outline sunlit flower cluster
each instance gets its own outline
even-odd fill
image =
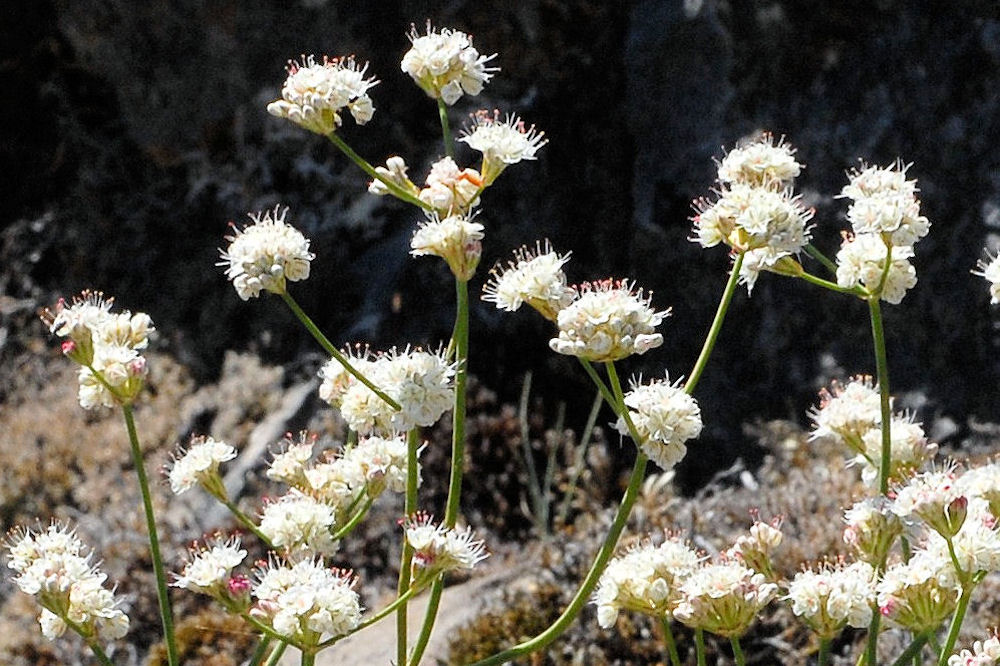
[[[561,268],[568,262],[570,253],[561,255],[553,250],[548,240],[536,243],[535,249],[524,246],[514,252],[514,261],[509,261],[506,270],[499,264],[491,270],[491,277],[483,289],[483,300],[493,302],[499,310],[516,311],[523,304],[527,304],[552,321],[556,321],[560,311],[572,303],[577,291],[567,285],[567,277]]]
[[[592,601],[597,607],[598,624],[604,629],[614,626],[620,611],[634,611],[658,617],[669,617],[680,598],[679,583],[698,566],[702,558],[696,551],[678,538],[669,538],[657,546],[649,544],[632,549],[610,561],[602,575]]]
[[[236,537],[223,538],[219,536],[210,539],[204,543],[195,543],[189,550],[188,558],[180,574],[176,576],[172,584],[177,587],[219,598],[228,593],[228,584],[232,577],[232,570],[241,564],[247,556],[247,551],[241,547],[240,539]]]
[[[192,438],[187,450],[180,449],[168,473],[171,490],[176,494],[180,494],[199,484],[216,496],[221,488],[218,470],[221,463],[234,459],[237,454],[235,448],[223,441],[219,441],[207,436],[197,436]]]
[[[764,576],[736,561],[724,561],[701,565],[683,580],[680,587],[681,599],[674,611],[674,617],[685,625],[729,638],[738,638],[746,632],[758,614],[778,593],[777,585],[768,581]]]
[[[650,307],[651,295],[644,295],[642,289],[634,289],[634,283],[627,281],[605,280],[581,284],[577,289],[575,301],[559,311],[556,319],[559,330],[559,336],[550,340],[550,347],[558,353],[576,356],[598,362],[618,360],[634,354],[641,354],[662,344],[664,338],[655,331],[670,311],[657,311]]]
[[[802,166],[794,157],[795,149],[780,138],[776,143],[771,133],[764,133],[758,139],[743,143],[728,152],[718,165],[718,178],[721,183],[742,183],[751,185],[777,187],[790,185],[801,172]]]
[[[481,92],[483,85],[499,70],[486,64],[497,55],[481,56],[472,43],[472,38],[464,32],[447,28],[436,30],[428,22],[426,34],[420,35],[414,25],[409,35],[412,45],[402,59],[401,67],[431,98],[440,99],[447,105],[452,105],[464,94],[475,96]]]
[[[524,160],[534,160],[539,149],[548,142],[544,138],[544,132],[537,131],[534,126],[528,127],[517,115],[508,115],[501,122],[498,110],[491,114],[486,111],[480,111],[475,114],[473,123],[459,140],[465,143],[475,150],[483,154],[483,161],[481,172],[486,185],[491,185],[506,167]]]
[[[1000,662],[1000,639],[994,635],[983,641],[975,641],[972,650],[964,649],[958,654],[950,656],[948,662],[948,666],[994,666]]]
[[[35,596],[42,609],[39,622],[43,635],[51,640],[59,637],[71,626],[86,639],[114,640],[125,636],[129,626],[128,617],[118,608],[120,601],[104,584],[107,577],[93,564],[83,544],[73,531],[66,527],[54,523],[45,529],[35,532],[25,529],[12,531],[8,544],[8,567],[18,574],[12,579],[22,592]]]
[[[84,291],[69,304],[61,298],[53,310],[46,310],[42,316],[51,333],[63,338],[62,351],[69,358],[82,366],[78,371],[79,403],[85,409],[130,404],[142,389],[147,372],[146,359],[139,352],[148,346],[149,335],[155,329],[148,314],[126,312],[112,313],[113,298],[105,298],[102,292]]]
[[[852,378],[845,386],[834,380],[829,390],[825,389],[821,390],[819,407],[811,412],[811,416],[816,426],[810,438],[833,437],[859,454],[865,451],[863,438],[866,433],[879,427],[881,420],[881,405],[878,387],[874,385],[871,377],[860,376]]]
[[[342,123],[342,112],[346,108],[360,126],[366,124],[374,115],[374,106],[366,91],[379,82],[371,78],[365,79],[366,64],[360,67],[352,57],[342,58],[323,58],[322,62],[317,62],[315,56],[303,56],[301,62],[291,61],[287,68],[288,76],[282,87],[280,99],[270,103],[266,110],[272,115],[287,119],[313,132],[324,135],[334,132]]]
[[[779,547],[783,540],[783,535],[780,529],[782,519],[779,517],[768,523],[755,519],[748,533],[738,537],[734,545],[725,552],[727,558],[741,562],[758,573],[764,574],[768,579],[773,579],[774,575],[771,562],[774,551]]]
[[[280,294],[286,290],[287,282],[304,280],[309,277],[311,260],[316,256],[309,250],[309,240],[299,231],[284,222],[289,209],[278,206],[273,210],[248,214],[254,223],[240,230],[234,224],[235,235],[225,237],[231,243],[221,254],[222,261],[216,265],[225,267],[226,276],[231,280],[240,298],[244,300],[258,296],[262,290]]]
[[[442,218],[467,212],[479,202],[479,197],[485,184],[479,172],[470,168],[460,169],[452,157],[444,157],[433,164],[427,177],[424,188],[420,189],[417,196],[423,202],[429,206]]]
[[[252,595],[256,600],[250,611],[251,616],[270,627],[277,633],[300,644],[316,645],[326,637],[343,636],[359,626],[362,611],[358,594],[354,589],[357,581],[352,572],[327,568],[318,560],[306,559],[294,563],[272,561],[261,567],[257,574],[257,581],[252,590]]]
[[[668,377],[645,384],[633,382],[632,389],[623,397],[629,412],[630,419],[640,439],[637,443],[646,455],[662,469],[670,469],[686,455],[686,442],[699,436],[702,429],[701,412],[697,402],[681,388],[679,381],[671,384]],[[615,427],[622,435],[631,435],[624,417],[619,417]]]
[[[931,470],[914,476],[904,485],[896,490],[892,508],[893,512],[903,518],[917,519],[921,520],[944,537],[949,538],[957,534],[965,520],[967,513],[968,500],[956,480],[957,475],[954,467],[949,465],[942,469]]]
[[[471,528],[450,528],[433,522],[432,517],[423,513],[418,513],[406,521],[404,528],[406,541],[414,550],[413,560],[414,578],[418,580],[446,571],[469,570],[489,555],[482,540],[477,540]]]
[[[789,584],[787,597],[791,602],[792,612],[798,616],[822,639],[830,639],[836,636],[847,626],[858,628],[867,627],[872,618],[872,606],[875,602],[874,585],[877,577],[874,568],[866,562],[856,562],[848,565],[840,562],[834,565],[821,566],[818,570],[808,569],[797,574]]]
[[[470,280],[474,274],[482,253],[482,240],[484,236],[483,224],[473,221],[473,216],[468,214],[457,214],[442,218],[433,212],[418,228],[411,239],[411,254],[415,256],[433,255],[444,259],[457,279],[464,281]]]
[[[992,254],[987,250],[985,253],[985,258],[977,261],[977,269],[972,271],[973,274],[983,277],[989,282],[989,290],[992,304],[1000,303],[1000,255]]]
[[[909,260],[913,257],[913,245],[928,233],[930,223],[921,213],[915,180],[906,180],[907,166],[898,161],[888,167],[864,166],[849,173],[849,183],[839,195],[852,200],[846,215],[854,232],[847,235],[837,257],[837,283],[844,288],[859,287],[889,303],[899,304],[905,293],[917,283],[916,272]]]
[[[333,537],[333,532],[338,525],[336,508],[331,505],[293,489],[288,493],[276,500],[265,503],[259,526],[260,532],[265,535],[274,547],[282,550],[292,557],[310,556],[314,553],[331,554],[337,550],[338,543]]]
[[[907,563],[900,562],[890,566],[876,586],[877,601],[881,614],[893,625],[916,632],[934,631],[955,611],[961,588],[950,562],[926,551],[918,551]]]
[[[866,498],[855,503],[845,511],[844,518],[846,525],[842,538],[858,558],[873,565],[881,564],[895,540],[903,531],[903,525],[900,519],[892,510],[891,502],[887,498],[880,496]]]

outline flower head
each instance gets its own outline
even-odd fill
[[[613,626],[620,610],[630,610],[656,616],[669,615],[680,598],[679,585],[699,564],[701,556],[684,542],[676,538],[669,538],[658,546],[650,544],[635,548],[611,560],[602,574],[592,602],[597,605],[598,623],[603,629]]]
[[[740,252],[764,249],[766,253],[759,254],[758,260],[768,266],[774,265],[782,258],[798,253],[810,239],[809,222],[814,214],[813,210],[804,208],[799,197],[793,196],[790,190],[773,190],[737,182],[720,191],[714,204],[702,199],[694,202],[696,214],[693,218],[696,236],[692,240],[707,248],[723,243]]]
[[[478,171],[470,168],[460,169],[451,157],[444,157],[433,164],[425,182],[425,187],[418,192],[418,198],[428,205],[442,217],[465,213],[479,202],[479,195],[485,183]]]
[[[479,263],[482,251],[483,225],[472,221],[474,215],[464,214],[451,215],[443,219],[436,213],[432,213],[418,228],[411,240],[411,254],[415,256],[433,255],[444,259],[457,279],[467,281],[472,278]]]
[[[1000,570],[1000,536],[996,519],[989,509],[989,504],[984,498],[974,497],[968,501],[965,518],[959,530],[951,538],[951,550],[947,540],[937,533],[929,533],[923,549],[940,560],[959,567],[958,576]],[[955,560],[950,559],[953,551]]]
[[[118,607],[120,602],[111,591],[103,586],[106,576],[90,563],[91,557],[75,533],[67,527],[53,522],[47,529],[36,532],[26,529],[15,530],[11,534],[7,545],[9,557],[8,566],[17,573],[13,580],[21,591],[36,596],[43,609],[38,619],[43,633],[50,640],[63,634],[70,623],[86,639],[111,640],[121,638],[128,631],[129,619]]]
[[[168,473],[171,489],[176,494],[181,494],[196,485],[201,485],[215,495],[222,488],[218,470],[221,463],[235,458],[237,454],[236,449],[223,441],[219,441],[207,436],[197,436],[192,438],[186,451],[181,449]]]
[[[1000,519],[1000,462],[995,461],[969,469],[958,478],[958,484],[962,493],[971,499],[977,497],[985,499],[988,503],[993,516]]]
[[[317,645],[325,638],[346,635],[360,624],[361,604],[355,588],[357,580],[351,571],[325,568],[319,560],[307,559],[292,563],[272,560],[257,571],[257,582],[251,593],[256,601],[250,612],[252,616],[271,627],[276,632],[304,645]]]
[[[752,512],[755,518],[748,534],[740,535],[733,546],[725,552],[726,557],[741,562],[758,573],[764,574],[769,580],[774,578],[771,562],[772,553],[779,547],[783,539],[783,535],[780,529],[782,518],[778,517],[767,523],[756,519],[756,512]]]
[[[407,176],[408,167],[402,157],[392,156],[387,159],[385,166],[374,167],[377,174],[415,196],[420,192]],[[369,183],[368,192],[380,196],[389,194],[390,190],[383,181],[376,178]]]
[[[634,282],[609,280],[580,284],[575,301],[558,312],[557,319],[559,336],[550,340],[550,347],[558,353],[577,356],[594,361],[612,361],[621,359],[633,354],[641,354],[662,344],[663,337],[654,331],[670,311],[655,311],[650,306],[651,295],[644,296],[643,291],[634,289]]]
[[[994,256],[987,250],[985,253],[985,259],[982,259],[977,262],[977,269],[971,272],[986,279],[990,284],[991,303],[994,304],[1000,303],[1000,255]]]
[[[674,611],[674,617],[687,626],[730,638],[743,636],[761,609],[777,595],[778,587],[763,576],[737,562],[730,561],[703,565],[690,574],[680,585],[681,600]]]
[[[224,538],[217,536],[201,544],[195,543],[189,550],[189,557],[182,570],[181,574],[176,576],[172,585],[215,597],[218,597],[227,592],[232,570],[243,562],[248,552],[242,548],[238,537]]]
[[[741,183],[756,186],[772,186],[781,187],[789,185],[800,173],[803,166],[794,159],[795,149],[781,138],[775,143],[772,133],[766,132],[753,141],[746,142],[729,151],[719,164],[718,178],[721,183]]]
[[[876,587],[877,602],[881,612],[893,625],[915,632],[934,631],[952,614],[957,604],[961,588],[947,557],[943,558],[925,551],[918,551],[908,562],[894,564],[887,569]]]
[[[287,67],[288,76],[282,87],[280,99],[268,104],[267,112],[275,116],[285,118],[315,133],[327,136],[342,125],[342,110],[347,108],[359,125],[365,124],[373,117],[374,107],[366,91],[379,82],[371,78],[363,78],[368,65],[359,66],[352,57],[330,59],[324,56],[322,62],[317,62],[314,56],[302,56],[302,62],[290,61]]]
[[[972,650],[964,649],[958,654],[950,656],[948,662],[948,666],[995,666],[1000,660],[1000,639],[994,635],[984,641],[975,641]]]
[[[517,116],[508,114],[502,122],[499,117],[499,111],[489,112],[480,109],[473,117],[473,124],[459,140],[483,154],[482,174],[486,185],[491,185],[506,167],[524,160],[534,160],[539,149],[548,142],[544,138],[544,132],[537,131],[533,125],[529,127]]]
[[[452,406],[454,366],[446,361],[443,354],[408,348],[402,351],[394,349],[377,356],[359,369],[366,377],[400,405],[401,409],[395,410],[370,389],[352,376],[344,377],[346,386],[342,392],[332,390],[327,393],[337,400],[342,415],[353,430],[363,434],[375,432],[386,434],[411,430],[416,426],[431,426]]]
[[[847,626],[862,628],[868,626],[872,616],[872,606],[875,602],[874,585],[877,579],[876,573],[872,565],[866,562],[856,562],[849,565],[842,562],[832,565],[825,565],[816,570],[811,569],[798,573],[789,585],[787,598],[791,601],[793,613],[802,619],[822,639],[829,640],[836,636]]]
[[[457,529],[434,523],[432,517],[425,513],[417,513],[404,523],[405,537],[407,542],[414,550],[413,562],[414,576],[424,578],[446,571],[465,570],[472,569],[476,564],[489,556],[482,540],[477,540],[471,528]]]
[[[497,55],[482,56],[473,46],[471,36],[463,32],[446,28],[439,30],[433,29],[428,21],[426,35],[420,35],[414,25],[408,35],[412,45],[402,59],[401,67],[432,99],[441,99],[448,105],[453,105],[463,94],[478,95],[484,85],[499,68],[485,66]]]
[[[852,377],[846,386],[834,381],[829,389],[820,390],[820,405],[809,414],[817,425],[810,438],[833,437],[859,454],[867,451],[862,439],[867,432],[878,427],[881,422],[881,400],[879,391],[870,376]]]
[[[893,246],[891,250],[891,259],[887,272],[885,268],[889,247],[879,235],[867,233],[846,237],[836,257],[838,285],[845,288],[860,286],[879,295],[882,300],[892,304],[899,304],[908,290],[917,284],[916,272],[909,260],[914,254],[911,246]]]
[[[846,524],[843,535],[843,540],[854,552],[857,557],[873,565],[881,564],[895,540],[903,532],[903,526],[898,516],[891,509],[891,503],[883,496],[879,496],[858,501],[845,511],[844,520]]]
[[[404,492],[406,488],[408,449],[406,442],[402,437],[385,438],[374,436],[370,436],[361,439],[356,445],[346,450],[341,457],[342,464],[354,467],[365,485],[366,491],[370,497],[377,497],[383,490],[388,489],[395,493]],[[419,463],[417,477],[419,482]]]
[[[305,468],[312,455],[316,440],[316,436],[302,431],[297,442],[290,433],[287,433],[280,444],[280,452],[275,454],[266,474],[268,478],[285,483],[291,486],[298,486],[305,482]]]
[[[898,161],[888,167],[864,166],[848,174],[850,181],[839,196],[853,199],[846,215],[856,234],[884,234],[894,246],[910,246],[928,233],[930,224],[925,216],[920,215],[920,202],[916,195],[916,180],[906,180],[906,171],[909,166]]]
[[[964,495],[961,485],[956,482],[957,475],[953,465],[949,465],[942,469],[924,472],[913,477],[903,486],[897,489],[892,506],[892,511],[902,518],[918,518],[944,537],[949,538],[953,536],[960,530],[967,515],[968,498]]]
[[[559,312],[573,302],[576,290],[567,286],[567,279],[562,267],[569,261],[570,253],[560,255],[553,250],[548,240],[536,243],[534,250],[524,246],[514,252],[515,261],[508,262],[508,268],[504,270],[498,265],[491,270],[491,277],[483,289],[483,300],[495,303],[497,308],[508,311],[516,311],[525,302],[548,319],[555,322]]]
[[[258,296],[262,290],[280,294],[285,291],[287,281],[299,281],[309,278],[311,260],[316,256],[309,251],[309,241],[302,233],[284,222],[288,208],[282,209],[278,205],[274,210],[248,214],[254,223],[241,230],[234,226],[235,234],[225,238],[230,241],[229,247],[220,253],[222,260],[217,265],[226,267],[226,276],[231,280],[240,298],[244,300]]]
[[[629,410],[631,420],[640,438],[638,444],[645,454],[664,470],[670,469],[686,455],[686,442],[699,436],[702,429],[701,413],[697,402],[680,387],[680,381],[670,384],[669,377],[646,384],[633,381],[631,390],[624,396],[626,406]],[[629,435],[626,419],[620,416],[615,427],[622,435]]]
[[[932,459],[937,451],[937,445],[928,441],[920,424],[913,422],[909,416],[897,415],[891,419],[891,453],[888,477],[891,483],[898,484],[903,483]],[[861,437],[865,452],[855,457],[851,462],[862,467],[862,480],[869,485],[877,484],[879,476],[879,465],[881,458],[882,436],[881,427],[873,427]]]
[[[285,550],[289,555],[298,556],[311,553],[330,554],[337,550],[338,542],[333,539],[332,532],[337,526],[337,517],[335,508],[295,489],[276,500],[265,504],[260,522],[259,529],[269,540],[274,547]]]

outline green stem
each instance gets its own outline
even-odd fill
[[[948,659],[951,654],[958,637],[971,597],[972,592],[975,586],[973,583],[966,583],[963,586],[958,605],[952,620],[947,638],[939,655],[938,666],[947,666]]]
[[[523,386],[519,403],[518,418],[521,431],[521,450],[527,475],[527,482],[532,511],[532,517],[538,536],[544,536],[547,531],[547,525],[542,522],[543,504],[542,489],[540,485],[531,445],[528,416],[532,375],[530,370],[525,373]]]
[[[419,440],[418,430],[410,430],[407,436],[407,448],[408,452],[406,490],[404,504],[404,515],[411,516],[417,509],[419,475],[418,477],[417,456]],[[397,664],[405,666],[407,661],[408,639],[408,607],[404,601],[398,608],[396,621],[397,643]],[[399,570],[397,589],[397,597],[403,597],[405,592],[409,589],[411,580],[411,568],[414,549],[404,537]]]
[[[301,651],[301,666],[314,666],[315,662],[315,653],[311,651]]]
[[[698,628],[695,631],[696,654],[697,666],[706,666],[706,654],[704,638],[704,633],[702,629]]]
[[[670,626],[670,619],[668,615],[660,615],[660,621],[664,636],[664,640],[671,666],[681,666],[681,662],[672,630]]]
[[[838,284],[815,276],[807,272],[803,272],[797,276],[807,282],[835,292],[860,296],[864,296],[868,293],[864,291],[859,287],[842,287]]]
[[[745,658],[740,645],[739,638],[734,636],[730,638],[730,640],[736,665],[739,666],[745,666]]]
[[[266,545],[270,549],[274,548],[270,540],[258,527],[251,518],[241,511],[236,504],[227,498],[216,498],[228,509],[238,521]]]
[[[928,639],[929,635],[924,633],[915,636],[908,647],[901,653],[893,663],[892,666],[907,666],[908,662],[913,662],[918,658],[921,650]]]
[[[881,614],[878,609],[874,609],[868,630],[866,648],[865,652],[862,659],[862,663],[871,666],[877,666],[877,650],[878,636],[880,629]]]
[[[423,209],[430,211],[434,210],[432,206],[424,202],[389,179],[378,173],[372,165],[358,154],[334,132],[327,135],[331,142],[367,174],[371,177],[382,182],[395,197]]]
[[[279,641],[282,645],[289,644],[301,650],[306,649],[299,643],[290,639],[290,638],[279,633],[269,626],[261,622],[245,611],[240,613],[240,617],[263,635],[268,636],[272,639]]]
[[[174,634],[172,614],[155,520],[153,505],[144,465],[144,461],[135,426],[132,404],[124,404],[122,408],[130,442],[131,453],[141,493],[150,546],[150,552],[157,585],[157,594],[167,656],[168,665],[173,666],[179,665],[178,654]]]
[[[247,666],[259,666],[268,654],[272,639],[266,635],[262,635],[258,642],[257,646],[248,663]]]
[[[395,410],[401,410],[401,405],[382,391],[352,365],[346,356],[332,344],[286,290],[279,294],[297,317],[322,347],[345,368],[348,372],[376,394],[380,398]]]
[[[288,644],[280,640],[278,645],[271,654],[266,666],[277,666],[280,660],[287,648]]]
[[[836,275],[837,267],[835,263],[828,258],[817,248],[811,244],[806,244],[804,248],[807,253],[822,264],[831,274]]]
[[[879,487],[881,495],[887,495],[889,490],[888,484],[891,461],[891,414],[889,377],[883,321],[878,297],[873,296],[867,300],[869,307],[876,363],[881,409],[881,458],[879,472]]]
[[[581,357],[577,357],[580,363],[597,387],[600,394],[612,409],[617,412],[617,406],[615,398],[611,391],[597,372],[590,361]]]
[[[639,452],[634,465],[629,484],[603,543],[590,569],[570,603],[557,620],[544,631],[533,638],[481,661],[475,662],[475,666],[492,666],[499,665],[544,648],[558,638],[569,626],[589,599],[614,551],[636,498],[645,474],[647,459],[644,453]]]
[[[831,640],[823,637],[820,641],[818,656],[817,666],[827,666],[830,648],[831,644]]]
[[[740,252],[736,257],[713,321],[698,358],[685,384],[685,392],[691,394],[699,381],[702,373],[713,350],[737,285],[740,271],[744,258],[744,253]]]
[[[454,144],[452,135],[450,129],[447,111],[447,106],[441,97],[437,99],[439,115],[446,155],[450,158],[454,158]]]
[[[366,516],[374,501],[372,497],[368,496],[365,500],[361,508],[351,517],[347,523],[332,535],[332,539],[340,541],[351,532]]]
[[[458,518],[465,453],[466,390],[468,367],[469,341],[469,308],[468,285],[466,281],[456,279],[456,320],[454,330],[454,348],[457,367],[455,383],[455,400],[453,414],[452,454],[448,496],[443,524],[450,528],[454,526]],[[429,641],[443,590],[443,578],[439,577],[432,585],[422,626],[410,658],[410,664],[418,664]]]

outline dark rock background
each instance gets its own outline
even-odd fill
[[[15,330],[55,296],[93,287],[115,294],[123,306],[151,313],[165,345],[204,379],[216,376],[225,348],[252,348],[272,362],[291,363],[316,348],[276,298],[241,303],[214,263],[229,221],[280,202],[291,207],[290,220],[314,241],[314,276],[293,293],[335,341],[370,340],[376,346],[437,342],[450,334],[452,282],[439,262],[407,256],[408,240],[418,217],[403,205],[366,195],[364,177],[327,142],[265,113],[264,105],[278,95],[286,59],[302,53],[357,54],[383,82],[373,90],[376,118],[362,129],[348,121],[341,135],[374,163],[395,152],[406,157],[416,177],[441,153],[435,108],[398,68],[411,21],[469,30],[482,53],[498,52],[502,71],[480,97],[455,105],[452,123],[479,107],[518,111],[551,139],[538,161],[511,168],[486,195],[482,220],[489,228],[481,273],[514,247],[548,236],[560,251],[572,250],[571,280],[628,275],[655,292],[656,306],[673,305],[662,348],[625,364],[630,372],[686,374],[697,354],[725,280],[726,253],[688,243],[690,199],[708,193],[721,147],[763,128],[788,137],[808,167],[798,186],[817,213],[814,243],[832,256],[838,248],[844,205],[832,198],[859,157],[882,165],[900,156],[913,164],[932,234],[917,246],[918,285],[899,306],[885,307],[893,392],[907,394],[926,422],[945,415],[961,428],[938,431],[960,440],[968,418],[994,419],[1000,411],[997,383],[1000,310],[990,309],[985,281],[968,273],[1000,227],[1000,16],[994,1],[893,1],[533,0],[522,2],[338,2],[13,0],[0,9],[0,168],[7,192],[0,210],[0,359],[3,365],[23,350]],[[717,352],[698,390],[708,428],[681,476],[693,485],[734,456],[754,456],[739,426],[760,417],[803,419],[817,388],[835,374],[875,371],[864,304],[765,274],[749,299],[738,294]],[[516,399],[524,371],[534,366],[537,395],[570,401],[570,424],[582,423],[592,393],[574,362],[547,351],[548,325],[532,313],[502,314],[480,303],[474,313],[472,371],[510,400]]]

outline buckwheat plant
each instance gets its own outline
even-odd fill
[[[746,663],[740,641],[770,604],[784,603],[818,639],[817,664],[829,664],[831,646],[847,627],[866,630],[865,648],[856,663],[875,666],[882,623],[908,632],[910,642],[893,664],[997,664],[1000,650],[996,636],[952,654],[972,597],[984,576],[1000,568],[1000,462],[967,470],[936,458],[937,448],[910,414],[893,412],[881,306],[899,303],[915,285],[914,246],[930,229],[905,163],[855,168],[838,196],[849,200],[841,248],[832,261],[810,243],[813,233],[827,233],[793,189],[804,168],[791,144],[765,133],[722,155],[712,195],[694,201],[692,240],[706,249],[725,245],[732,262],[714,319],[687,378],[633,379],[624,391],[618,366],[663,344],[668,309],[629,277],[598,276],[570,285],[564,270],[572,254],[557,252],[547,240],[529,240],[488,274],[480,298],[515,316],[524,304],[551,324],[550,350],[575,358],[613,414],[613,427],[634,444],[634,463],[623,496],[588,570],[558,618],[543,631],[476,663],[491,666],[526,658],[556,642],[590,601],[602,630],[613,630],[625,612],[651,616],[663,630],[666,663],[683,664],[671,624],[677,621],[693,631],[696,662],[706,665],[705,632],[728,639],[737,665]],[[289,64],[281,93],[266,112],[326,138],[369,177],[368,191],[415,207],[411,255],[444,263],[455,282],[455,320],[451,339],[429,349],[413,346],[384,350],[330,341],[294,299],[294,283],[308,279],[315,256],[287,207],[249,213],[250,224],[233,228],[218,262],[240,300],[279,296],[329,357],[319,372],[319,398],[341,414],[349,429],[344,444],[318,451],[318,433],[287,434],[262,464],[276,490],[249,514],[239,508],[223,483],[222,468],[238,455],[234,445],[196,434],[164,471],[174,494],[203,491],[223,505],[269,556],[251,567],[242,537],[218,532],[193,545],[170,581],[177,588],[208,597],[260,638],[249,665],[275,664],[289,645],[299,651],[302,666],[314,666],[317,653],[385,618],[395,617],[397,666],[420,665],[433,630],[445,579],[449,572],[472,569],[488,555],[484,542],[459,520],[464,461],[470,292],[492,221],[484,209],[490,188],[509,167],[536,159],[549,139],[514,112],[477,110],[458,141],[479,156],[477,165],[456,154],[448,113],[464,97],[474,98],[499,70],[465,32],[428,25],[423,35],[414,28],[400,67],[437,105],[444,153],[416,183],[403,156],[390,155],[377,167],[350,148],[344,136],[373,119],[376,80],[356,57],[303,56]],[[789,581],[773,560],[782,543],[781,521],[754,521],[747,533],[711,558],[675,534],[637,541],[643,545],[616,553],[650,462],[668,472],[695,446],[706,419],[695,394],[739,285],[751,289],[766,274],[789,277],[864,303],[871,323],[875,375],[862,374],[821,391],[812,438],[836,441],[868,491],[843,513],[849,558],[804,563]],[[113,299],[88,290],[42,314],[67,359],[79,365],[79,404],[85,409],[121,409],[144,508],[168,665],[180,665],[156,520],[133,412],[148,373],[144,352],[155,329],[148,314],[113,310]],[[42,530],[15,529],[8,539],[8,563],[18,587],[39,600],[41,632],[53,639],[72,629],[104,664],[112,664],[103,643],[124,637],[129,620],[74,531],[56,522]],[[377,610],[362,607],[359,577],[335,563],[344,542],[386,492],[403,495],[397,596]],[[447,500],[438,522],[420,507],[422,433],[450,412],[452,438]],[[1000,259],[989,253],[974,272],[989,280],[991,301],[1000,302]],[[429,594],[419,631],[409,635],[409,600],[424,590]]]

